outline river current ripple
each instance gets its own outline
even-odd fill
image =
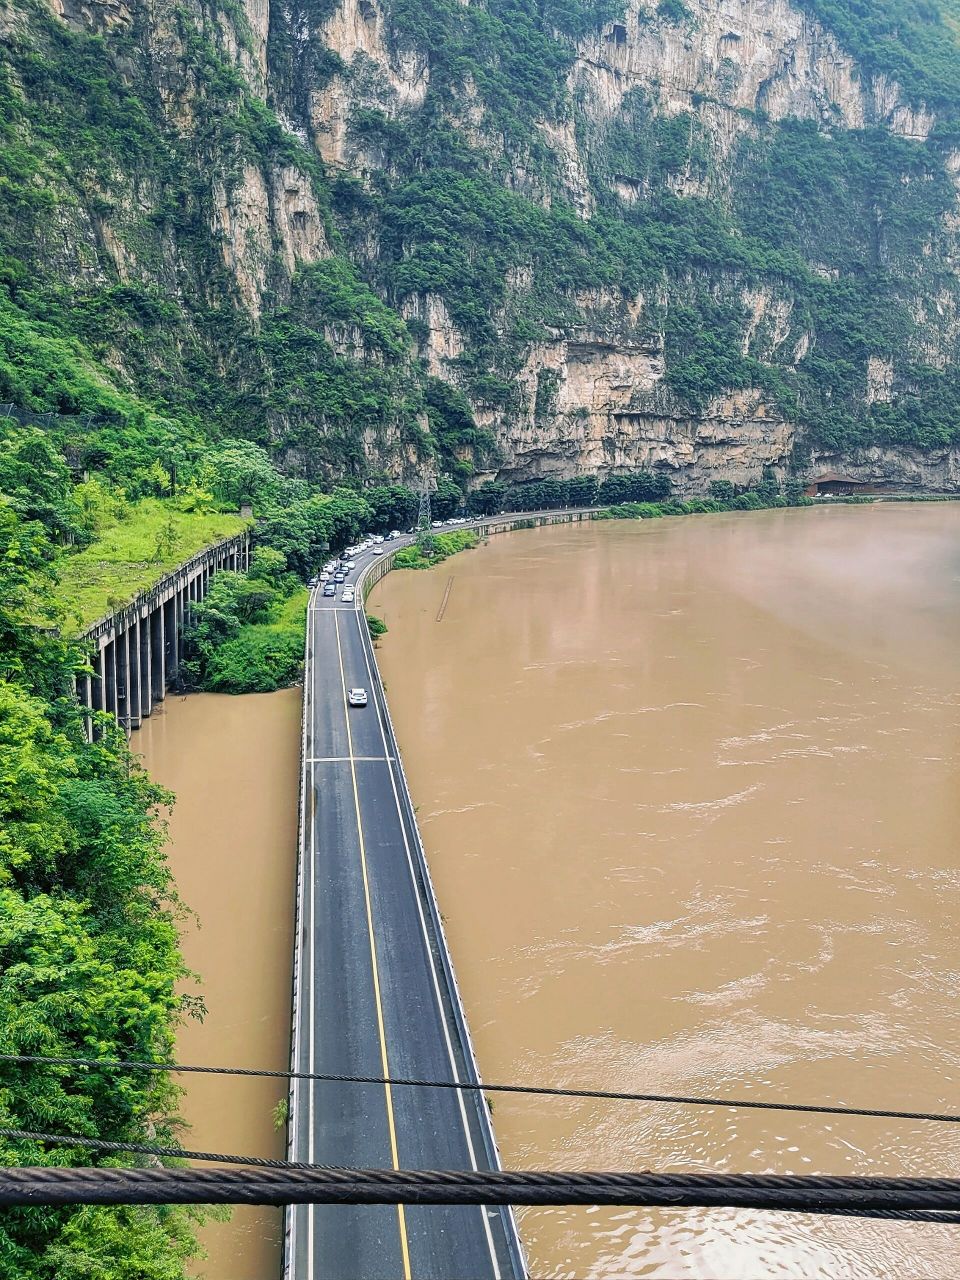
[[[960,865],[960,504],[851,507],[568,527],[503,535],[429,573],[389,575],[371,601],[390,627],[379,654],[484,1077],[488,1079],[918,1109],[954,1109],[960,1065],[956,907]],[[947,1126],[663,1106],[497,1099],[494,1121],[507,1166],[719,1171],[960,1175],[960,1135]],[[520,1220],[534,1275],[548,1277],[953,1277],[957,1237],[950,1228],[730,1211],[526,1210]],[[435,620],[449,577],[454,581],[442,623]]]

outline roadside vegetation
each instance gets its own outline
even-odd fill
[[[230,693],[270,692],[297,682],[302,666],[308,593],[296,576],[286,571],[284,557],[275,549],[261,547],[255,550],[247,574],[221,571],[212,578],[207,598],[193,607],[193,619],[184,636],[183,680],[188,688]]]
[[[79,632],[104,615],[115,611],[199,551],[242,531],[250,522],[234,514],[220,513],[205,514],[184,512],[158,499],[148,499],[125,509],[122,520],[98,533],[93,542],[81,551],[61,558],[56,592],[71,630]]]
[[[419,536],[415,545],[401,549],[394,557],[393,564],[395,569],[426,569],[441,563],[454,554],[477,546],[479,540],[477,534],[470,530],[456,530],[446,533],[424,533]]]
[[[809,506],[815,505],[814,499],[804,495],[801,482],[791,481],[781,488],[772,471],[767,470],[760,484],[754,489],[738,491],[730,482],[723,481],[713,482],[710,487],[710,497],[685,500],[671,499],[661,502],[624,502],[607,508],[597,514],[597,519],[651,519],[673,516]]]
[[[314,90],[344,69],[330,49],[299,40],[294,8],[272,8],[270,85],[285,121],[249,86],[226,48],[241,6],[173,6],[163,48],[181,46],[191,110],[161,94],[151,17],[88,34],[36,0],[17,0],[0,41],[0,952],[0,1051],[160,1060],[172,1057],[177,1022],[202,1012],[178,947],[183,912],[163,854],[165,793],[147,778],[109,716],[96,743],[86,743],[71,684],[90,669],[74,637],[198,550],[243,528],[240,506],[252,508],[255,551],[248,574],[218,574],[187,635],[184,677],[193,688],[235,692],[275,689],[296,680],[303,652],[304,583],[333,552],[371,532],[411,526],[418,496],[390,476],[408,462],[437,473],[436,517],[598,506],[612,519],[804,504],[799,479],[681,501],[661,473],[473,486],[499,463],[495,436],[476,421],[505,421],[530,408],[538,425],[554,420],[558,387],[545,370],[527,406],[517,376],[534,342],[583,326],[582,296],[653,299],[630,338],[664,351],[666,390],[692,416],[728,390],[756,386],[815,442],[843,450],[874,441],[929,447],[960,441],[960,377],[926,348],[950,263],[960,62],[942,0],[800,0],[866,61],[942,113],[928,141],[756,115],[719,176],[711,143],[694,114],[667,116],[639,90],[597,136],[567,88],[577,41],[622,12],[619,0],[384,1],[383,33],[394,50],[418,50],[432,70],[421,109],[353,112],[349,141],[383,158],[371,183],[327,172],[306,143],[292,68],[308,62]],[[181,1280],[196,1252],[194,1212],[177,1208],[32,1209],[0,1214],[0,1274],[21,1280]],[[177,1085],[160,1073],[0,1067],[0,1126],[163,1144],[177,1141]],[[295,173],[330,255],[289,275],[268,252],[257,324],[240,301],[217,214],[245,171],[264,178]],[[585,143],[594,213],[583,218],[564,198],[542,124],[564,119]],[[416,306],[427,295],[441,299],[464,343],[447,382],[429,376],[417,353],[430,333]],[[0,1138],[0,1164],[133,1164],[126,1158]],[[396,560],[423,569],[477,543],[470,530],[431,534]],[[788,302],[790,333],[775,340],[771,321],[758,326],[742,299],[758,289]],[[897,360],[895,399],[870,401],[864,384],[868,359]],[[645,22],[684,25],[691,14],[681,0],[644,5]],[[546,198],[528,199],[503,179],[517,160]],[[474,85],[477,128],[460,131],[465,80]],[[644,198],[623,202],[614,192],[622,178]],[[470,139],[496,137],[495,160]],[[724,197],[678,195],[686,185]]]
[[[53,587],[61,531],[56,503],[28,519],[5,495],[0,498],[0,857],[0,1050],[13,1053],[163,1060],[173,1057],[175,1028],[183,1018],[203,1012],[179,952],[178,929],[184,914],[164,854],[164,811],[172,798],[146,776],[112,716],[99,717],[103,736],[94,744],[86,743],[71,678],[85,669],[86,657],[63,637],[63,617]],[[20,1280],[90,1280],[92,1276],[176,1280],[194,1252],[198,1214],[184,1208],[7,1208],[0,1216],[0,1273]],[[179,1088],[163,1073],[115,1073],[104,1069],[3,1065],[0,1069],[0,1127],[176,1145]],[[133,1165],[137,1158],[0,1138],[0,1163],[13,1165]],[[44,474],[23,475],[18,504],[44,508]]]
[[[383,635],[387,633],[388,628],[384,620],[377,616],[367,613],[366,618],[371,639],[375,642]]]

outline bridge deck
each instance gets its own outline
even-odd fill
[[[477,1079],[421,858],[412,811],[385,707],[363,611],[313,594],[308,616],[301,868],[294,1057],[297,1069],[320,1073],[408,1076],[467,1081]],[[520,1277],[525,1273],[511,1213],[482,1208],[306,1206],[290,1210],[286,1268],[290,1280],[434,1280]],[[478,1093],[370,1085],[298,1082],[293,1091],[291,1157],[309,1162],[368,1167],[485,1168],[497,1162],[486,1108]],[[348,708],[346,690],[354,685],[366,688],[371,701],[365,709]]]

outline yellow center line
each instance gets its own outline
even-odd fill
[[[385,1078],[390,1076],[385,1028],[383,1015],[365,845],[362,826],[360,802],[357,781],[342,651],[338,618],[335,614],[336,637],[343,692],[348,742],[348,748],[359,838],[360,855],[372,968],[375,1004],[380,1046],[382,1073]],[[400,1169],[391,1087],[389,1083],[385,1085],[386,1111],[393,1166],[394,1170]],[[397,1207],[404,1280],[412,1280],[404,1207],[398,1203]]]

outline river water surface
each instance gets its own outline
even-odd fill
[[[184,929],[183,949],[187,964],[200,975],[199,991],[208,1009],[203,1023],[191,1020],[178,1032],[177,1047],[180,1062],[202,1065],[237,1065],[284,1071],[289,1065],[291,989],[300,742],[300,689],[266,695],[169,697],[131,741],[152,777],[178,795],[170,822],[169,860],[182,898],[196,916]],[[273,1125],[272,1110],[286,1091],[283,1081],[193,1075],[180,1078],[187,1087],[181,1110],[190,1127],[182,1135],[183,1144],[194,1149],[284,1158],[284,1135]],[[228,1223],[210,1222],[200,1233],[209,1260],[196,1265],[194,1273],[212,1280],[279,1280],[282,1235],[281,1210],[237,1207]]]
[[[960,877],[960,504],[849,507],[566,527],[504,535],[429,572],[389,574],[370,602],[390,626],[378,653],[485,1079],[916,1109],[956,1109],[960,1060],[958,900]],[[960,1176],[960,1136],[952,1126],[668,1106],[497,1099],[494,1122],[507,1166]],[[958,1236],[951,1228],[724,1211],[527,1210],[520,1218],[534,1276],[954,1277]],[[450,578],[449,604],[436,620]]]

